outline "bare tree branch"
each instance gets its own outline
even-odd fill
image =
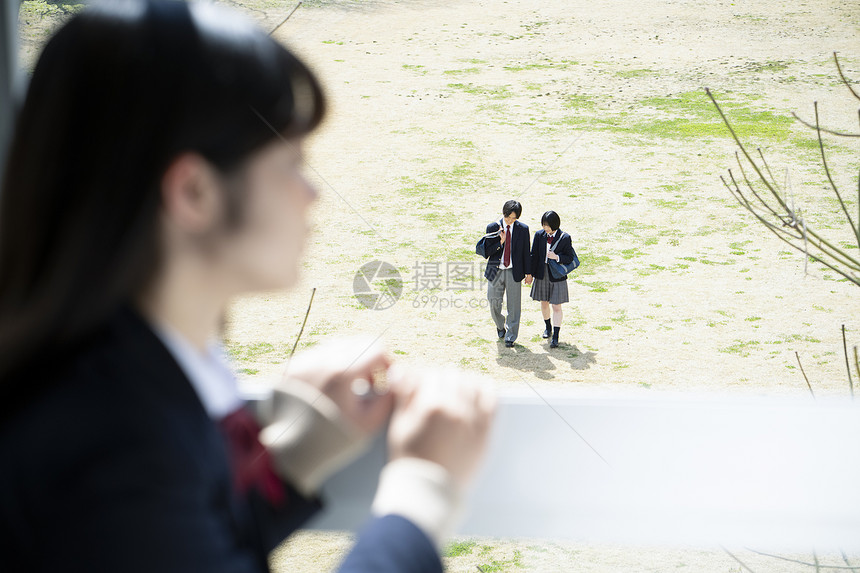
[[[841,66],[839,62],[838,57],[836,52],[833,53],[835,63],[836,63],[837,70],[842,81],[850,91],[856,99],[860,100],[860,96],[853,88],[842,72]]]
[[[808,378],[806,375],[801,363],[798,352],[796,350],[795,352],[796,358],[802,374],[807,384],[809,391],[813,398],[815,398],[815,396]]]
[[[825,128],[819,127],[820,131],[833,135],[841,137],[847,137],[851,138],[860,137],[860,133],[849,133],[841,132]],[[799,122],[805,126],[811,129],[816,129],[815,125],[799,117],[796,113],[792,112],[792,116]]]
[[[288,361],[292,358],[297,348],[300,339],[306,324],[311,308],[315,293],[316,287],[313,287],[304,319],[302,323],[301,327],[289,356]]]
[[[750,568],[737,557],[733,554],[726,548],[722,546],[721,547],[725,553],[726,553],[733,559],[744,569],[750,573],[755,573]]]
[[[844,202],[832,178],[827,162],[820,130],[819,123],[818,107],[817,102],[814,102],[816,126],[822,162],[827,178],[839,202],[858,243],[858,247],[860,247],[860,230],[856,228]]]
[[[852,399],[854,396],[853,382],[849,363],[849,359],[847,349],[847,344],[845,330],[845,326],[846,325],[842,324],[842,331],[843,347],[846,367],[849,383]]]
[[[723,183],[735,199],[762,224],[787,244],[804,255],[804,274],[810,260],[819,263],[860,287],[860,260],[821,235],[801,216],[799,208],[795,208],[790,181],[786,178],[786,187],[783,193],[761,149],[757,148],[759,160],[754,159],[738,136],[721,107],[709,89],[705,88],[706,92],[738,147],[735,156],[741,177],[738,181],[730,168],[728,172],[730,183],[721,177]],[[829,183],[834,192],[859,247],[860,243],[860,178],[858,178],[858,218],[856,226],[830,171],[824,147],[816,101],[815,107],[816,121],[814,126],[816,130],[822,163]],[[755,175],[748,171],[743,163],[748,163]],[[761,192],[760,184],[764,186],[769,193]]]
[[[817,555],[814,556],[815,562],[807,562],[782,556],[759,551],[746,547],[746,550],[759,555],[778,559],[811,567],[816,567],[828,569],[851,571],[860,571],[860,566],[823,565],[818,562]]]

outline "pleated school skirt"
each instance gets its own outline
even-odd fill
[[[551,304],[560,304],[569,302],[568,282],[567,280],[556,282],[549,281],[550,273],[547,263],[545,264],[544,277],[540,279],[535,279],[531,287],[530,295],[532,299],[540,301],[547,301]]]

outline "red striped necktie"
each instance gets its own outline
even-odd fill
[[[234,484],[239,493],[243,495],[253,488],[257,489],[262,496],[274,505],[282,505],[286,499],[286,493],[283,484],[273,469],[269,453],[259,440],[260,427],[250,412],[244,407],[240,407],[220,420],[220,426],[227,442]]]
[[[503,264],[506,268],[510,266],[511,254],[511,241],[510,226],[506,224],[505,239],[505,243],[503,257]]]

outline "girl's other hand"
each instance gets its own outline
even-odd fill
[[[395,398],[394,408],[388,433],[389,454],[392,461],[401,458],[416,458],[428,460],[444,467],[459,486],[465,485],[478,467],[483,455],[496,406],[495,393],[490,382],[478,376],[450,368],[434,370],[408,368],[397,365],[389,371],[390,386]]]

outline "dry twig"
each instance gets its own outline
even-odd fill
[[[810,260],[820,263],[860,287],[860,260],[832,241],[828,240],[812,227],[795,207],[790,181],[786,178],[785,189],[778,184],[761,150],[757,149],[758,159],[754,158],[742,142],[710,90],[706,87],[705,92],[711,100],[739,149],[735,154],[740,177],[736,177],[732,170],[728,169],[728,179],[721,176],[721,181],[735,199],[769,230],[794,249],[804,254],[805,264]],[[858,219],[856,224],[831,173],[821,133],[831,133],[838,135],[855,136],[821,128],[819,119],[818,104],[814,102],[815,123],[798,120],[816,131],[821,161],[829,185],[835,195],[856,243],[860,248],[860,177],[858,177]],[[841,80],[856,98],[857,93],[843,73],[836,54],[834,58]]]

